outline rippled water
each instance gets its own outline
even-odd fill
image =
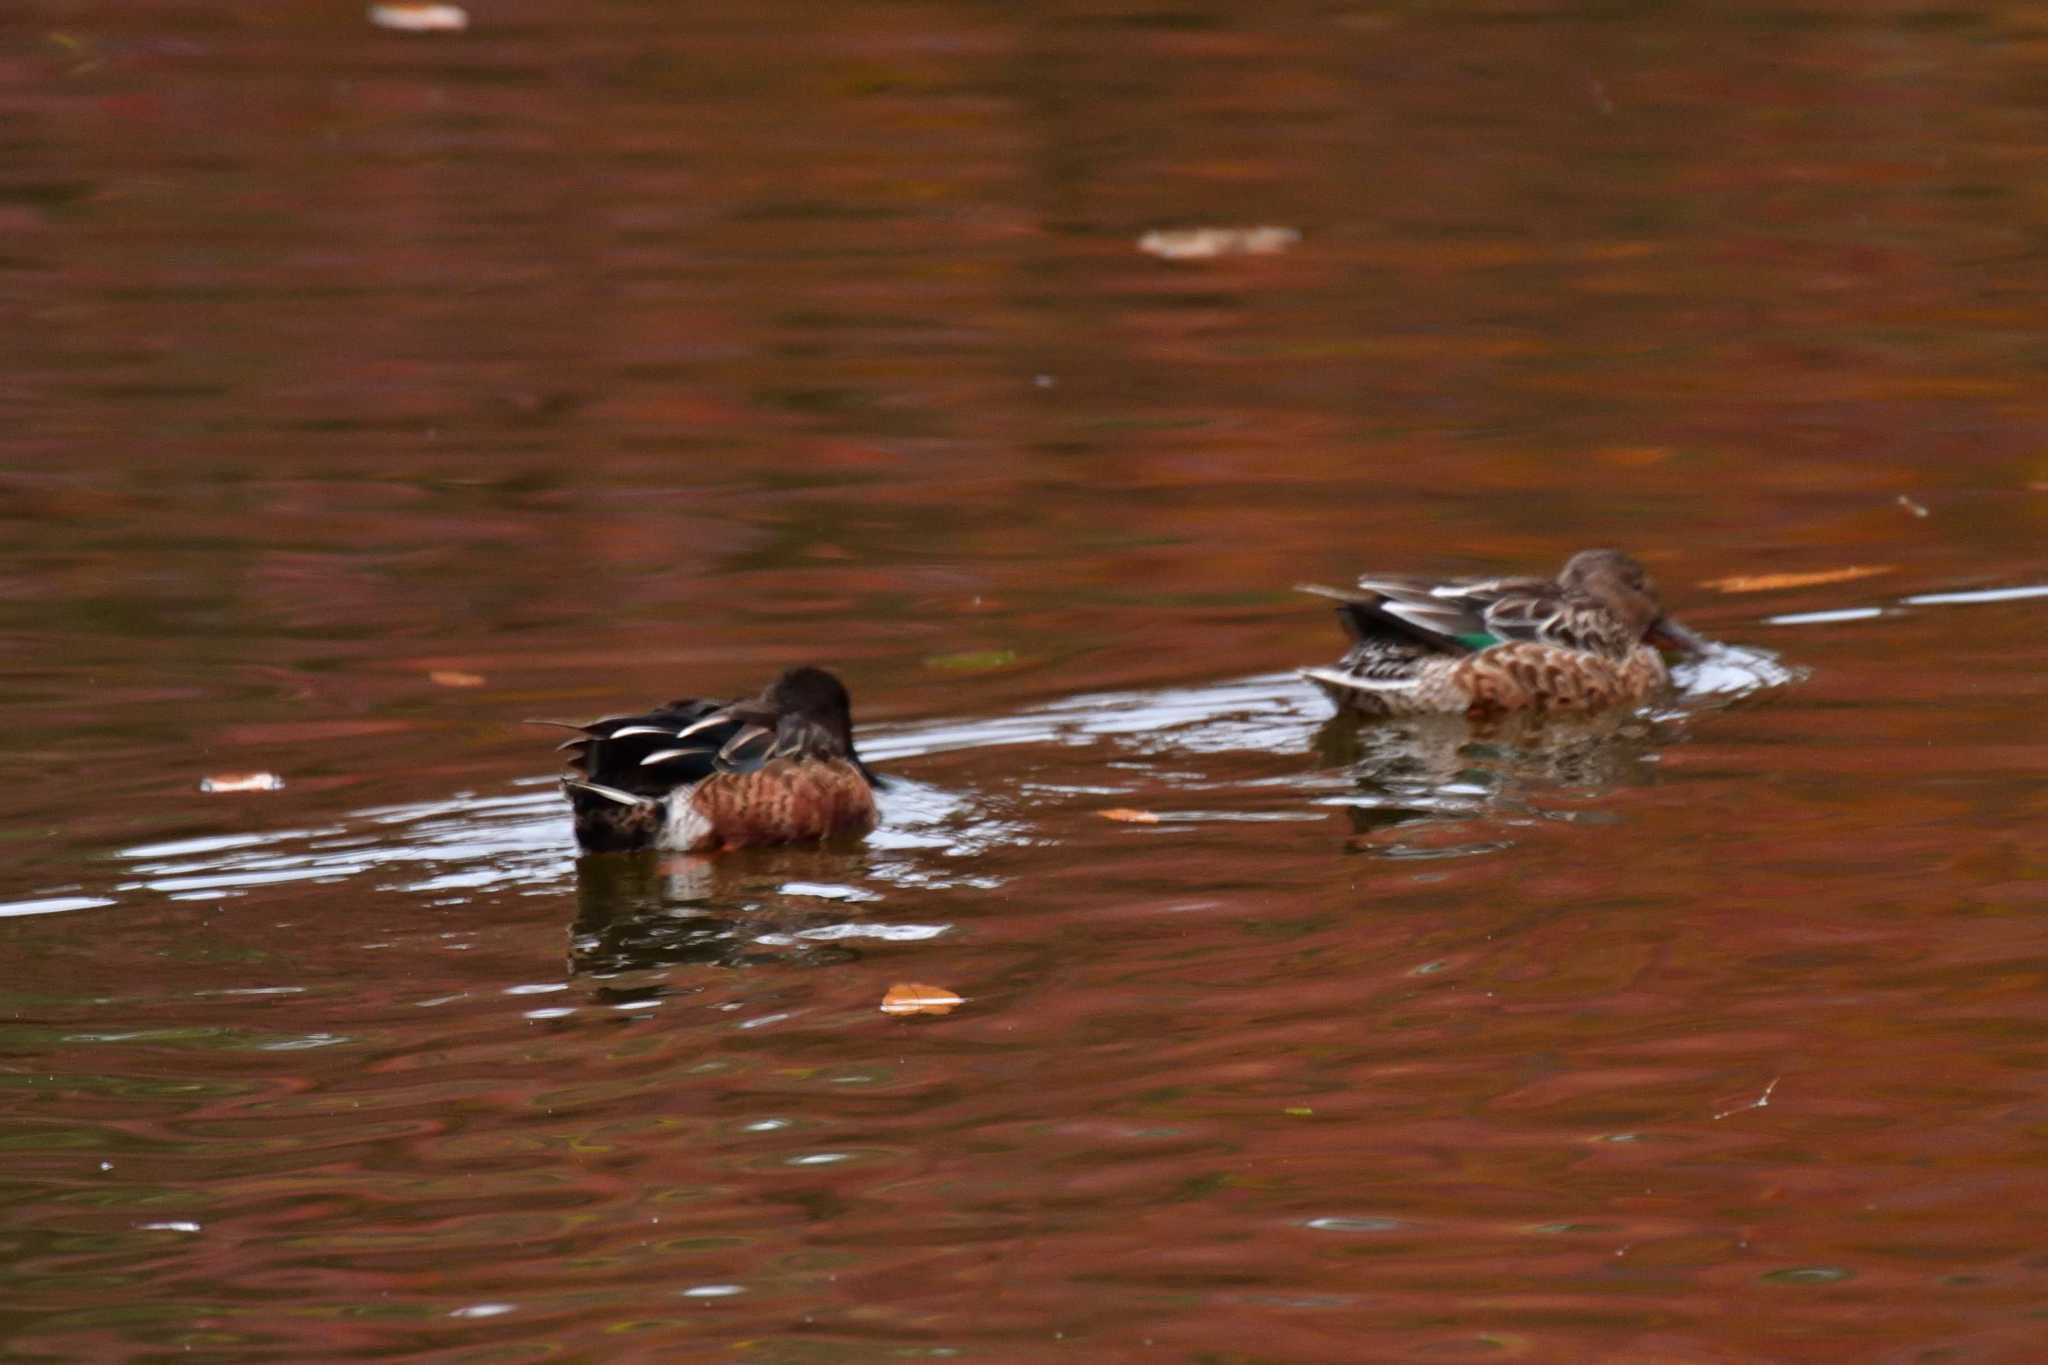
[[[335,7],[31,4],[0,18],[0,292],[17,318],[0,372],[0,838],[1,1354],[15,1360],[1171,1360],[2032,1361],[2045,1353],[2040,1140],[2048,1115],[2041,626],[2048,595],[2040,19],[2028,8],[1192,5],[475,6],[465,35],[407,38]],[[1338,722],[1295,670],[1342,648],[1326,608],[1287,589],[1364,570],[1527,571],[1600,543],[1642,553],[1682,619],[1721,642],[1650,712],[1545,726]],[[865,755],[891,778],[881,827],[858,845],[729,856],[578,859],[536,716],[590,716],[687,692],[734,693],[812,658],[849,678]],[[1272,254],[1164,261],[1137,245],[1154,228],[1275,225]],[[882,1013],[898,982],[964,996],[945,1016]],[[250,773],[283,785],[204,793],[201,780]]]

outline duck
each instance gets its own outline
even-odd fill
[[[883,782],[860,758],[853,743],[850,696],[840,679],[824,668],[807,666],[785,669],[754,697],[733,701],[686,697],[638,714],[609,716],[586,723],[534,721],[577,732],[562,744],[570,771],[560,783],[572,809],[576,842],[585,853],[651,850],[710,853],[762,846],[804,844],[866,834],[878,821],[874,791]]]
[[[1353,644],[1336,666],[1300,670],[1344,711],[1368,717],[1443,714],[1483,717],[1517,712],[1582,713],[1640,704],[1669,684],[1663,650],[1702,654],[1707,643],[1666,614],[1651,576],[1637,560],[1619,550],[1602,548],[1574,553],[1554,580],[1531,577],[1449,580],[1367,574],[1350,590],[1303,583],[1299,590],[1331,599]]]

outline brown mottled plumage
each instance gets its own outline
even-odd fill
[[[718,773],[698,784],[687,798],[715,845],[700,842],[697,847],[735,848],[821,839],[839,833],[865,833],[876,822],[876,808],[867,778],[852,761],[842,760],[776,758],[757,771]]]
[[[1376,576],[1360,578],[1356,591],[1304,586],[1304,590],[1335,599],[1354,646],[1335,667],[1302,670],[1343,708],[1372,716],[1443,713],[1486,715],[1517,711],[1583,712],[1644,701],[1669,681],[1659,644],[1696,652],[1703,642],[1664,614],[1653,583],[1638,562],[1616,550],[1588,550],[1571,557],[1556,581],[1522,578],[1444,582]]]
[[[805,843],[864,833],[877,822],[873,788],[879,781],[859,759],[852,742],[850,702],[842,683],[825,669],[788,669],[755,698],[734,702],[687,698],[645,713],[565,726],[580,735],[564,744],[574,775],[562,780],[572,806],[578,844],[588,852],[657,848],[704,852],[777,844]]]

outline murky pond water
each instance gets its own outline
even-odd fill
[[[2048,1357],[2048,895],[2043,894],[2048,318],[2048,26],[2031,6],[1509,4],[482,4],[461,36],[379,33],[357,7],[30,0],[0,14],[0,412],[0,763],[1,1356],[23,1360],[1176,1360],[2029,1361]],[[1328,611],[1288,587],[1368,569],[1540,569],[1598,543],[1641,553],[1685,621],[1728,644],[1648,714],[1538,729],[1340,724],[1292,669],[1340,651]],[[546,734],[519,723],[742,689],[809,659],[848,677],[868,758],[893,777],[882,827],[857,847],[690,859],[576,859]],[[1159,227],[1285,226],[1271,253],[1162,260],[1136,244]],[[877,1007],[903,981],[965,996],[950,1015],[892,1018]],[[282,790],[202,794],[202,776],[275,772]]]

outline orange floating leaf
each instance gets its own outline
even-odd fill
[[[486,681],[483,675],[457,670],[435,670],[428,674],[429,680],[439,686],[454,688],[472,688],[484,685]]]
[[[1160,822],[1161,817],[1157,813],[1131,808],[1109,808],[1097,812],[1100,818],[1113,821],[1132,823],[1155,824]]]
[[[1849,566],[1841,569],[1794,573],[1736,576],[1704,582],[1701,586],[1727,593],[1743,593],[1789,589],[1850,581],[1891,572],[1894,566]]]
[[[276,774],[265,772],[208,775],[202,778],[197,786],[201,792],[218,794],[272,791],[282,789],[285,785],[284,780]]]
[[[915,983],[897,983],[888,988],[880,1007],[882,1011],[894,1015],[933,1014],[946,1014],[965,1002],[962,997],[945,988]]]

